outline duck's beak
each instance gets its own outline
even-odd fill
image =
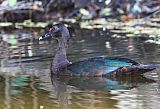
[[[48,31],[50,32],[45,33],[43,36],[39,37],[39,40],[43,40],[52,38],[52,32]]]

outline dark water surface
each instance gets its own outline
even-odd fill
[[[43,31],[29,30],[14,30],[10,32],[2,31],[0,35],[3,37],[3,41],[1,41],[0,50],[0,95],[0,109],[58,109],[56,108],[65,109],[156,109],[160,108],[160,82],[159,84],[160,76],[160,71],[156,71],[150,74],[144,75],[148,78],[142,77],[116,78],[52,78],[51,80],[50,73],[50,64],[52,59],[52,55],[54,55],[56,47],[57,46],[55,41],[43,41],[39,42],[37,39],[39,35],[43,33]],[[69,60],[73,62],[79,60],[90,57],[99,56],[112,56],[125,57],[130,58],[144,64],[160,64],[160,46],[153,44],[145,43],[145,37],[133,38],[126,38],[122,34],[121,38],[115,38],[110,36],[107,31],[102,31],[101,29],[93,31],[94,30],[85,30],[75,29],[72,35],[69,48],[68,53]],[[151,79],[157,80],[154,83]]]

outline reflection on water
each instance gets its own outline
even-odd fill
[[[54,78],[50,78],[50,65],[52,57],[56,48],[56,41],[37,41],[37,35],[43,33],[43,31],[23,30],[13,30],[15,31],[8,32],[2,31],[0,35],[0,94],[1,95],[0,102],[0,109],[40,109],[41,106],[45,109],[54,109],[58,108],[63,109],[105,109],[139,109],[160,108],[160,103],[159,105],[160,97],[160,71],[156,71],[151,74],[145,75],[148,77],[136,77],[114,78]],[[68,52],[68,56],[71,61],[76,61],[85,58],[102,55],[110,56],[114,56],[127,57],[142,63],[153,64],[160,64],[160,47],[157,45],[144,43],[145,38],[125,38],[123,35],[123,38],[116,38],[110,37],[106,31],[100,30],[95,31],[75,29],[74,33],[72,33],[72,38]],[[154,81],[148,78],[156,80]]]
[[[80,107],[87,108],[88,106],[93,108],[96,107],[106,108],[105,102],[101,101],[109,98],[108,102],[116,100],[115,101],[115,105],[124,107],[127,107],[122,105],[124,105],[121,100],[124,99],[122,100],[129,102],[125,105],[127,105],[131,103],[131,105],[135,105],[134,101],[133,103],[129,101],[132,98],[128,99],[128,98],[125,100],[125,97],[133,97],[135,96],[131,93],[130,92],[131,89],[135,90],[135,88],[142,84],[146,85],[144,84],[154,83],[155,81],[148,79],[144,77],[133,78],[129,77],[119,78],[98,78],[100,77],[92,78],[84,78],[78,77],[80,78],[72,77],[73,78],[65,77],[58,78],[53,76],[50,78],[52,79],[52,83],[61,107],[63,108],[70,107],[71,104],[75,102],[76,101],[72,101],[71,96],[72,98],[74,97],[78,99],[77,103]],[[73,86],[79,89],[78,93],[73,91],[72,92],[68,90],[67,89],[67,85]],[[71,94],[76,93],[77,93],[75,96]],[[118,102],[116,101],[121,101],[121,102],[116,103]],[[122,94],[122,93],[126,93],[127,94]],[[91,100],[91,101],[89,100],[90,98]],[[90,102],[88,103],[85,102]],[[119,105],[117,104],[120,103]]]

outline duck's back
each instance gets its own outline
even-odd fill
[[[140,64],[132,60],[125,58],[119,58],[103,57],[93,57],[95,58],[90,58],[85,60],[79,61],[67,66],[67,69],[73,73],[73,74],[78,75],[87,75],[85,76],[92,75],[90,76],[99,75],[105,75],[115,71],[121,68],[128,67],[130,67],[136,65],[136,66]]]

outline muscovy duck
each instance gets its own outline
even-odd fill
[[[39,38],[39,40],[48,39],[52,38],[58,40],[58,48],[54,58],[53,59],[51,66],[51,74],[55,75],[72,76],[113,76],[132,75],[140,75],[146,72],[154,70],[156,68],[160,68],[160,66],[156,65],[143,65],[136,62],[130,59],[125,58],[111,57],[106,57],[102,56],[98,57],[95,57],[72,63],[68,61],[66,54],[66,49],[67,49],[70,37],[70,35],[69,31],[65,25],[60,23],[52,26],[49,31]]]

